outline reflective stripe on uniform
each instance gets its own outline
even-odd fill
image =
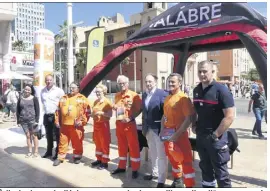
[[[131,156],[130,160],[134,162],[140,162],[140,158],[132,158]]]
[[[176,173],[180,173],[182,171],[180,169],[176,169],[172,167],[172,171]]]
[[[98,155],[102,155],[104,153],[96,151],[95,154]]]
[[[107,155],[103,154],[102,157],[105,158],[109,158],[109,155]]]
[[[119,157],[119,160],[127,160],[127,157]]]
[[[228,148],[228,145],[227,144],[225,145],[221,148],[222,150]]]
[[[215,187],[214,186],[216,185],[216,181],[215,180],[211,182],[203,181],[202,180],[202,185],[207,186]]]
[[[195,173],[190,173],[188,174],[184,174],[184,178],[188,178],[186,179],[190,178],[194,178],[195,177]]]

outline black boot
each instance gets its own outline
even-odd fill
[[[113,174],[111,175],[116,174],[123,173],[127,170],[118,168],[110,173]]]
[[[92,167],[93,167],[97,166],[101,164],[101,162],[102,161],[98,160],[96,161],[95,161],[91,163]]]
[[[185,188],[184,183],[182,178],[175,178],[171,186],[173,188]]]
[[[138,171],[132,171],[132,178],[135,179],[139,176]]]

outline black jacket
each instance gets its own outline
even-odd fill
[[[34,96],[33,100],[34,102],[35,118],[35,122],[38,123],[39,123],[40,111],[38,98]],[[17,103],[17,110],[16,114],[17,118],[17,122],[19,122],[19,118],[21,110],[20,104],[21,98],[20,96]]]

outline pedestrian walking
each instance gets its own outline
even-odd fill
[[[19,94],[16,90],[15,86],[14,86],[11,84],[7,90],[6,90],[4,95],[6,96],[5,108],[5,112],[1,117],[0,122],[3,122],[4,120],[5,115],[8,115],[8,118],[5,119],[5,121],[10,121],[12,114],[13,120],[13,122],[16,122],[16,113],[17,103],[19,98]]]
[[[37,157],[39,156],[38,149],[38,139],[37,134],[39,130],[38,127],[40,111],[39,110],[39,103],[38,99],[35,95],[35,91],[33,86],[27,85],[24,88],[23,94],[20,97],[17,104],[17,123],[24,131],[26,136],[28,149],[28,153],[26,155],[27,158],[31,157]],[[32,140],[34,143],[34,153],[32,153]]]
[[[90,105],[88,99],[83,95],[79,93],[80,88],[79,85],[80,84],[72,83],[70,85],[70,94],[65,95],[59,100],[58,108],[55,113],[55,123],[57,128],[60,128],[60,138],[58,148],[58,159],[54,160],[53,166],[57,166],[61,164],[64,160],[66,156],[69,143],[71,141],[73,149],[73,158],[75,164],[79,164],[81,160],[83,152],[84,127],[87,123],[90,116]]]
[[[121,91],[115,94],[115,104],[113,108],[116,112],[116,134],[118,142],[118,149],[119,159],[118,168],[114,170],[111,174],[116,174],[123,173],[126,171],[127,155],[129,151],[130,156],[132,172],[132,178],[135,179],[138,177],[138,171],[140,167],[140,155],[138,138],[135,118],[141,113],[141,104],[142,102],[140,97],[137,93],[132,91],[128,89],[129,85],[129,79],[123,75],[119,75],[117,78],[117,82],[120,87]]]
[[[199,119],[193,121],[193,132],[196,133],[196,146],[200,159],[199,165],[202,172],[202,187],[214,188],[217,180],[218,187],[231,187],[231,181],[229,175],[227,164],[230,159],[227,130],[233,122],[235,113],[233,96],[229,90],[219,83],[216,82],[213,78],[214,69],[212,63],[207,61],[203,61],[198,64],[198,76],[201,82],[193,91],[193,97],[194,105],[198,118]]]
[[[52,157],[53,154],[54,138],[56,142],[56,147],[54,157],[53,155],[53,160],[57,159],[58,152],[59,138],[60,134],[59,130],[60,129],[55,126],[55,112],[57,109],[59,101],[62,96],[64,96],[64,91],[61,89],[55,86],[54,83],[53,76],[49,74],[45,78],[46,87],[44,87],[41,91],[41,100],[44,109],[43,124],[45,126],[47,142],[47,149],[45,153],[42,157],[43,158],[47,158]]]
[[[110,119],[112,116],[112,105],[111,101],[107,98],[105,96],[107,93],[107,87],[103,85],[98,85],[95,90],[95,91],[97,98],[93,104],[91,116],[93,117],[94,125],[93,140],[95,144],[96,148],[95,152],[97,160],[91,163],[92,167],[98,166],[98,169],[102,170],[103,169],[107,169],[108,167],[108,163],[110,160],[109,156],[110,152],[110,144],[111,140],[110,127]]]
[[[258,91],[257,91],[253,94],[249,103],[248,110],[249,114],[251,111],[251,105],[253,109],[253,110],[256,120],[252,131],[252,135],[258,135],[260,139],[265,139],[264,135],[262,133],[261,126],[263,117],[265,116],[265,113],[267,109],[266,99],[263,86],[261,83],[259,86],[258,84]]]
[[[146,137],[149,149],[151,160],[152,168],[151,173],[144,176],[144,180],[153,180],[157,179],[158,181],[157,187],[164,187],[167,175],[168,160],[165,151],[164,145],[159,136],[161,127],[161,119],[163,115],[163,109],[164,101],[168,93],[161,89],[157,89],[157,81],[158,79],[156,75],[152,74],[147,74],[145,78],[146,90],[142,96],[142,125],[143,123],[142,130],[142,134]]]

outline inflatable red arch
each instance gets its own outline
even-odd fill
[[[180,3],[172,7],[156,17],[132,35],[118,47],[112,51],[81,80],[81,93],[88,96],[95,87],[109,72],[134,51],[137,49],[169,53],[174,54],[175,58],[174,71],[183,75],[188,57],[194,53],[198,52],[202,52],[246,47],[253,60],[261,78],[267,93],[267,20],[262,15],[252,8],[249,7],[247,3],[214,3]]]

